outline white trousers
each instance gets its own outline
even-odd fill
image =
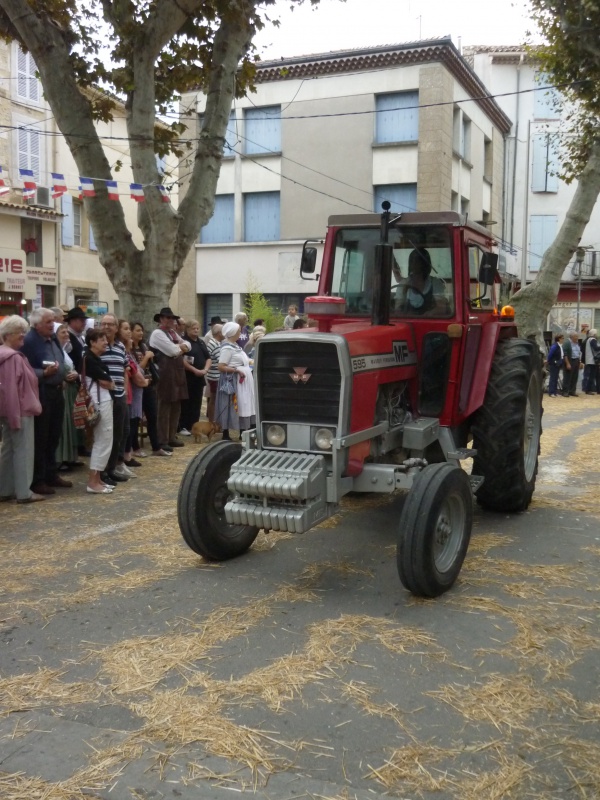
[[[112,409],[113,403],[112,398],[100,402],[99,406],[100,414],[100,419],[93,431],[94,440],[90,462],[90,469],[101,472],[105,470],[113,445],[113,413]]]
[[[34,457],[34,417],[21,417],[21,427],[18,431],[11,429],[6,418],[0,418],[0,425],[2,432],[2,444],[0,454],[0,496],[9,497],[15,495],[18,500],[28,499],[32,493],[30,487],[33,479]]]

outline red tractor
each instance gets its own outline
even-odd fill
[[[535,486],[541,430],[542,364],[537,344],[519,338],[510,307],[499,310],[501,287],[490,231],[455,212],[390,214],[388,202],[383,204],[385,213],[330,217],[317,296],[306,299],[305,310],[318,327],[266,335],[258,344],[255,365],[256,429],[243,433],[242,444],[224,441],[209,445],[192,460],[183,477],[178,498],[178,519],[185,541],[196,552],[210,559],[225,560],[247,551],[260,529],[303,533],[335,513],[342,497],[350,492],[408,492],[400,514],[397,559],[400,581],[415,595],[434,597],[446,591],[456,582],[471,535],[473,496],[484,509],[519,512],[528,508]],[[317,248],[307,241],[302,254],[302,275],[315,273]],[[472,459],[470,474],[460,463]]]

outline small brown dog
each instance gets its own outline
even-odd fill
[[[221,427],[210,420],[202,420],[195,423],[192,427],[191,432],[194,437],[194,441],[198,443],[202,441],[202,435],[206,436],[207,440],[210,441],[212,435],[221,431]]]

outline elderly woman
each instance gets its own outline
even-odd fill
[[[249,340],[250,334],[250,329],[248,325],[248,316],[243,312],[238,312],[234,318],[235,323],[237,323],[240,328],[240,333],[238,337],[237,344],[243,349],[244,349]]]
[[[2,447],[0,453],[0,502],[6,502],[16,496],[17,502],[22,504],[45,500],[44,496],[32,492],[30,488],[33,479],[34,463],[34,416],[41,414],[37,376],[24,355],[20,351],[29,326],[27,322],[16,314],[5,318],[0,324],[0,405],[0,428],[2,436]]]
[[[77,466],[83,466],[83,462],[77,460],[78,448],[77,432],[73,419],[73,408],[78,389],[78,376],[69,353],[71,343],[67,323],[59,324],[56,334],[58,340],[63,350],[65,363],[65,378],[63,395],[65,402],[61,438],[59,442],[56,454],[56,460],[60,470],[70,469]]]
[[[180,432],[183,436],[190,434],[192,427],[200,418],[202,399],[206,381],[206,376],[211,366],[211,358],[206,344],[200,336],[200,323],[195,320],[191,320],[186,323],[186,329],[183,339],[189,342],[191,350],[183,357],[189,398],[181,401]]]
[[[220,375],[216,401],[215,421],[223,430],[223,440],[230,440],[230,430],[245,430],[254,425],[255,408],[254,401],[254,389],[253,378],[248,356],[237,343],[240,333],[240,326],[234,322],[230,322],[223,325],[222,332],[224,339],[221,344],[218,367]]]

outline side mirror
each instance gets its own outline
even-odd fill
[[[312,274],[316,271],[317,248],[304,246],[301,259],[300,271],[301,275],[306,274]]]
[[[494,284],[498,273],[498,254],[490,253],[483,253],[480,264],[478,277],[479,283],[489,286]]]

